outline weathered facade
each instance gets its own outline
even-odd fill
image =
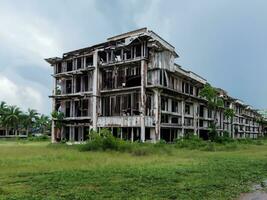
[[[156,141],[160,139],[171,141],[188,133],[193,132],[205,139],[210,124],[213,119],[214,111],[208,109],[205,100],[199,96],[200,89],[208,82],[193,72],[184,70],[173,61],[178,57],[174,47],[152,31],[144,28],[109,38],[103,43],[63,54],[62,58],[57,57],[46,59],[53,67],[54,86],[52,97],[52,110],[64,112],[63,128],[60,133],[54,128],[55,122],[53,120],[52,141],[64,139],[72,141],[86,141],[90,129],[109,128],[115,136],[133,141],[137,140],[144,141]],[[226,106],[235,109],[235,120],[226,119],[223,110],[218,112],[216,118],[217,128],[220,133],[226,130],[231,133],[233,137],[257,137],[261,132],[260,125],[256,122],[260,115],[252,109],[237,100],[227,96],[227,93],[221,90]]]

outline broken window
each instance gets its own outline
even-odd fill
[[[67,62],[67,71],[72,71],[73,69],[73,62],[74,61],[70,60],[68,61]]]

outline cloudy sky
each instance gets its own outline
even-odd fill
[[[0,0],[0,101],[3,100],[10,104],[15,104],[25,109],[29,107],[37,109],[41,112],[47,114],[51,112],[51,103],[48,97],[52,89],[51,67],[43,59],[48,57],[61,56],[65,52],[92,45],[104,41],[108,37],[142,27],[147,27],[160,35],[175,46],[180,58],[175,61],[184,67],[201,75],[215,86],[223,88],[233,96],[240,99],[257,108],[267,108],[267,7],[267,1],[263,0],[189,0],[185,1],[179,0],[174,1],[158,0],[79,0],[72,1],[62,0],[23,0]]]

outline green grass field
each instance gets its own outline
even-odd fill
[[[237,150],[211,152],[195,150],[177,149],[172,146],[168,146],[168,151],[159,152],[141,156],[137,156],[129,153],[111,152],[80,152],[75,146],[57,145],[50,145],[46,142],[0,141],[0,199],[72,199],[185,199],[234,199],[238,197],[240,193],[249,191],[253,183],[257,183],[267,177],[267,144],[261,145],[240,145]]]

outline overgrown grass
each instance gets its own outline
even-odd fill
[[[155,145],[151,144],[127,143],[122,143],[121,149],[115,151],[110,149],[89,151],[80,151],[81,146],[74,145],[70,146],[63,144],[50,145],[46,142],[40,142],[4,141],[0,142],[0,199],[72,199],[171,199],[235,199],[241,192],[247,192],[252,184],[267,177],[267,145],[265,141],[261,141],[261,145],[257,145],[257,141],[246,143],[238,141],[226,144],[220,144],[202,141],[198,148],[194,148],[185,140],[187,144],[181,147],[182,142],[170,145],[159,143]],[[129,151],[125,144],[130,145],[133,150]]]

